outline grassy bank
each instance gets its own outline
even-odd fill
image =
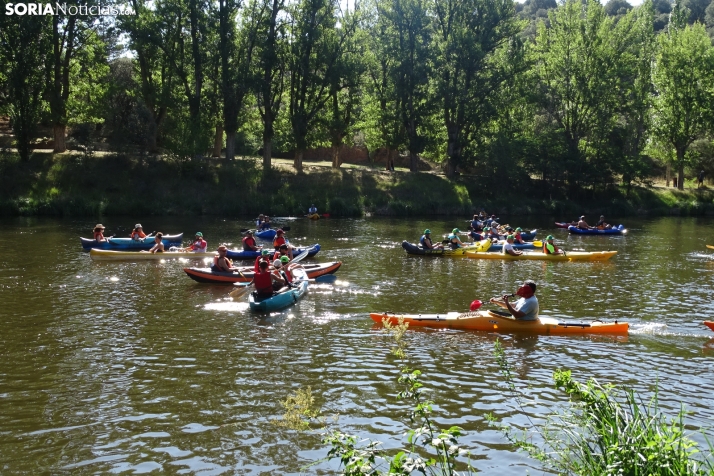
[[[275,161],[274,170],[265,177],[259,159],[247,158],[230,162],[220,159],[181,161],[164,158],[139,158],[120,155],[96,155],[35,153],[29,162],[21,162],[15,153],[0,153],[0,216],[24,215],[93,216],[135,214],[196,214],[233,216],[254,215],[261,212],[273,215],[302,215],[313,202],[321,210],[336,216],[358,216],[366,214],[405,216],[436,215],[468,215],[481,208],[501,214],[545,214],[571,218],[581,213],[602,213],[619,216],[641,214],[661,215],[674,214],[693,215],[714,214],[714,191],[709,189],[681,191],[663,188],[632,188],[628,194],[624,188],[615,188],[605,191],[582,190],[574,196],[567,196],[559,191],[540,189],[535,182],[530,189],[503,189],[495,178],[463,176],[453,181],[432,173],[389,172],[369,167],[347,166],[339,170],[308,163],[304,174],[297,174],[282,161]]]

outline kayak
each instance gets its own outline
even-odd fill
[[[254,234],[255,237],[265,240],[272,240],[276,237],[277,229],[268,229],[266,230],[256,231]]]
[[[447,247],[444,249],[425,249],[418,245],[403,240],[402,246],[407,253],[411,255],[432,256],[440,256],[463,257],[467,251],[479,251],[484,252],[488,250],[491,245],[490,240],[483,240],[483,241],[469,245],[453,250]]]
[[[287,290],[274,295],[271,297],[258,301],[254,292],[249,296],[249,303],[251,310],[264,313],[282,310],[296,303],[307,291],[308,283],[305,274],[302,270],[296,269],[293,274],[296,279],[294,282],[295,287],[288,288]]]
[[[540,249],[540,245],[537,249],[533,242],[522,243],[524,244],[514,243],[513,248],[517,250],[529,250]],[[494,243],[489,247],[487,251],[492,252],[501,252],[505,240],[501,240],[500,242]]]
[[[254,268],[251,266],[239,267],[241,273],[236,272],[230,273],[213,271],[209,268],[184,268],[184,272],[192,279],[200,283],[217,284],[230,284],[242,282],[249,282],[254,277]],[[307,273],[308,278],[314,279],[321,276],[335,273],[341,266],[342,262],[329,262],[327,263],[302,265]]]
[[[236,260],[241,260],[254,259],[260,255],[261,251],[228,250],[226,256],[231,259]],[[307,257],[313,257],[319,252],[321,248],[319,244],[315,244],[309,247],[304,247],[293,250],[293,255],[296,256],[302,252],[306,250],[310,250]]]
[[[610,229],[589,229],[587,230],[578,228],[574,226],[568,226],[568,230],[571,234],[590,235],[622,235],[627,233],[627,231],[621,223],[618,227],[614,227]]]
[[[703,321],[704,325],[705,325],[710,329],[714,331],[714,321]]]
[[[305,216],[308,218],[314,220],[320,219],[320,215],[317,213],[313,213],[315,214],[309,214]]]
[[[180,258],[189,259],[196,259],[213,258],[216,252],[175,252],[169,251],[157,253],[153,253],[137,251],[120,251],[108,250],[92,249],[88,252],[92,260],[101,261],[139,260],[155,260]]]
[[[604,322],[597,320],[586,322],[567,322],[541,316],[537,321],[524,321],[490,311],[477,311],[464,313],[452,312],[441,314],[425,314],[399,315],[392,313],[371,313],[370,317],[374,321],[381,324],[385,318],[392,324],[398,324],[400,316],[412,327],[425,327],[441,329],[454,329],[484,331],[508,333],[523,333],[549,335],[588,334],[592,333],[605,334],[623,334],[628,332],[629,324],[625,322]]]
[[[88,251],[92,249],[121,250],[148,250],[154,246],[155,242],[153,236],[147,236],[145,239],[135,240],[131,238],[109,238],[104,242],[97,242],[96,240],[79,237],[84,251]],[[163,235],[162,241],[166,249],[172,246],[180,247],[182,243],[183,233],[173,235]]]
[[[466,252],[466,257],[476,259],[496,259],[513,261],[526,260],[563,261],[601,261],[608,260],[618,252],[616,251],[584,252],[569,252],[565,255],[559,255],[547,254],[540,252],[525,252],[521,255],[515,256],[508,254],[501,253],[473,252]]]

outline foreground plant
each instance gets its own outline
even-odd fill
[[[458,446],[458,438],[461,434],[461,428],[456,426],[445,429],[438,429],[431,418],[433,402],[423,395],[420,371],[409,367],[406,362],[408,358],[408,344],[404,338],[408,326],[401,318],[399,324],[391,325],[386,319],[383,323],[385,332],[395,343],[390,352],[402,361],[401,371],[397,383],[401,390],[397,395],[398,399],[411,401],[414,406],[408,415],[413,426],[406,434],[406,447],[392,455],[382,448],[381,442],[369,440],[360,440],[355,436],[329,428],[325,419],[319,418],[319,410],[315,409],[311,389],[299,390],[282,403],[286,411],[281,420],[274,420],[274,424],[298,430],[307,430],[312,422],[319,422],[322,426],[323,443],[330,445],[327,457],[323,461],[339,459],[344,475],[409,475],[413,473],[440,475],[457,475],[457,456],[466,456],[470,453]],[[468,475],[476,471],[468,461],[465,466]]]
[[[573,380],[570,371],[555,370],[554,375],[555,387],[562,388],[570,397],[570,407],[561,413],[551,414],[541,429],[531,423],[531,430],[541,437],[543,443],[535,443],[526,434],[516,435],[508,427],[501,427],[509,440],[551,469],[560,474],[597,475],[691,475],[714,474],[711,458],[712,448],[710,443],[706,458],[700,454],[697,443],[684,433],[684,409],[680,410],[675,418],[669,419],[659,410],[657,394],[645,405],[632,390],[622,390],[612,385],[601,385],[593,378],[583,384]],[[510,367],[505,358],[501,344],[497,340],[494,352],[510,391],[522,410],[522,405],[512,380]]]

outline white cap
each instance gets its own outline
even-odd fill
[[[277,259],[275,261],[274,259],[273,266],[276,268],[278,268],[282,266],[281,260]]]

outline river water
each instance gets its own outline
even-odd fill
[[[403,239],[416,241],[426,226],[437,234],[466,224],[465,220],[364,218],[356,219],[290,220],[288,237],[296,244],[320,243],[323,250],[312,261],[343,261],[336,284],[314,284],[296,306],[263,319],[250,312],[246,303],[226,299],[229,288],[195,283],[181,269],[197,262],[94,262],[80,248],[79,236],[90,236],[94,221],[83,219],[20,218],[0,220],[0,472],[4,474],[84,474],[164,472],[174,474],[333,474],[339,464],[319,461],[328,453],[317,432],[297,432],[270,424],[284,412],[280,402],[298,389],[310,386],[319,405],[332,428],[381,441],[386,449],[403,445],[410,404],[396,399],[399,362],[388,352],[392,344],[368,317],[370,311],[430,312],[467,311],[470,301],[514,291],[525,278],[537,281],[541,314],[566,319],[626,320],[632,324],[628,337],[539,337],[453,331],[408,331],[410,364],[422,370],[438,426],[460,425],[465,431],[459,442],[471,451],[474,466],[487,474],[542,473],[539,463],[515,451],[499,431],[489,427],[485,417],[489,412],[509,426],[520,427],[566,405],[568,399],[552,385],[552,372],[558,368],[571,369],[575,378],[630,386],[649,399],[657,387],[661,407],[672,416],[685,404],[689,429],[708,428],[714,415],[710,402],[714,386],[714,335],[700,321],[714,318],[713,288],[714,256],[704,245],[714,243],[714,221],[706,218],[623,219],[630,232],[622,237],[569,236],[544,217],[502,217],[501,221],[555,235],[565,249],[618,250],[611,261],[590,263],[510,262],[406,256],[400,245]],[[248,222],[207,217],[140,217],[147,231],[204,233],[211,249],[221,242],[237,244]],[[520,409],[508,391],[492,354],[496,338],[502,342],[525,406]],[[126,234],[138,217],[105,219],[108,233]],[[694,430],[693,438],[703,442],[703,435]]]

